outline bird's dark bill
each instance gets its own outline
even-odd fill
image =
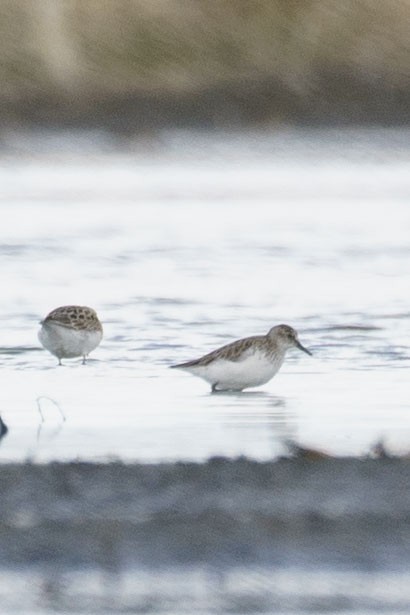
[[[297,340],[296,339],[296,344],[297,348],[298,348],[309,355],[312,356],[312,353],[306,348]]]

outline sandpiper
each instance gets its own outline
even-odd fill
[[[42,325],[38,335],[41,344],[52,354],[58,358],[58,364],[61,365],[61,358],[73,358],[82,356],[84,365],[89,353],[97,347],[101,341],[103,334],[103,329],[95,311],[90,307],[70,305],[59,307],[50,312],[40,324]]]
[[[292,347],[296,347],[310,355],[312,354],[300,343],[296,331],[290,326],[282,324],[272,327],[266,335],[248,337],[235,341],[205,355],[198,359],[175,365],[170,367],[185,370],[203,379],[211,384],[212,392],[225,390],[240,391],[246,388],[258,386],[265,384],[275,375],[282,365],[287,350]]]

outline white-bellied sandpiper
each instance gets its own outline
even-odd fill
[[[41,323],[41,328],[38,334],[39,339],[42,345],[52,354],[58,358],[59,365],[61,365],[61,359],[78,357],[82,356],[84,365],[88,354],[95,349],[101,341],[103,334],[103,329],[95,311],[90,307],[71,305],[59,307],[50,312]]]
[[[175,365],[170,367],[185,370],[211,384],[212,392],[229,390],[240,391],[246,388],[259,386],[268,382],[279,370],[284,360],[286,352],[289,348],[296,347],[310,355],[311,353],[300,343],[296,331],[290,326],[282,324],[272,327],[266,335],[248,337],[235,341],[205,355],[198,359]]]

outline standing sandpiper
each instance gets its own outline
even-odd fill
[[[83,306],[64,306],[55,309],[47,315],[45,319],[41,322],[41,328],[38,334],[39,339],[42,345],[52,354],[57,357],[61,366],[61,358],[72,358],[82,356],[84,365],[89,353],[97,347],[101,341],[103,334],[103,329],[95,311],[91,308]]]
[[[212,392],[225,390],[240,391],[246,388],[258,386],[265,384],[275,375],[282,365],[287,350],[292,347],[296,347],[310,355],[312,354],[298,340],[297,332],[288,325],[281,324],[272,328],[266,335],[249,337],[235,341],[205,355],[201,358],[176,365],[170,367],[185,370],[203,379],[211,384]]]

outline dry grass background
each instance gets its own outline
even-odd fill
[[[91,121],[90,102],[95,110],[94,116],[115,113],[115,107],[132,116],[132,107],[139,107],[142,116],[157,109],[157,119],[174,121],[184,116],[197,120],[217,115],[222,122],[228,118],[257,120],[294,118],[399,121],[407,115],[410,87],[410,0],[230,0],[0,0],[0,113],[13,118],[64,121],[74,118]]]

